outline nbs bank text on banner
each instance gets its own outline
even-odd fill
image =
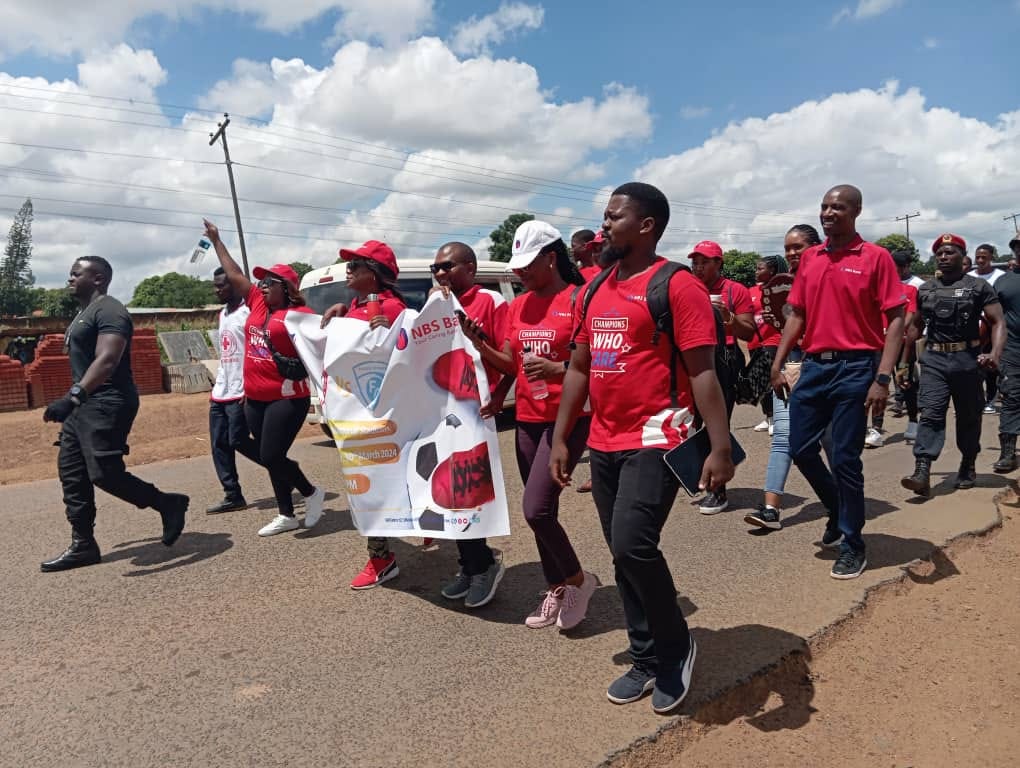
[[[509,522],[496,428],[492,420],[479,417],[480,404],[488,401],[488,386],[478,353],[462,334],[454,310],[461,309],[455,298],[445,299],[438,293],[432,296],[420,313],[407,309],[390,328],[371,329],[363,320],[336,318],[322,331],[319,316],[289,312],[285,322],[313,382],[340,453],[343,478],[355,524],[364,536],[421,536],[470,539],[509,534]]]

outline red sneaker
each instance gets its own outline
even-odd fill
[[[364,568],[352,581],[350,585],[352,589],[361,590],[375,587],[399,575],[399,569],[396,563],[394,554],[390,553],[386,558],[370,558]]]

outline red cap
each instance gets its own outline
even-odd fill
[[[344,261],[360,258],[375,261],[390,270],[395,278],[399,273],[398,263],[394,253],[390,247],[381,241],[370,240],[365,242],[360,248],[353,250],[340,248],[339,253],[340,258]]]
[[[965,240],[958,235],[949,233],[941,235],[933,242],[931,250],[933,254],[937,252],[940,247],[945,244],[955,245],[965,253],[967,249]]]
[[[605,241],[604,231],[600,229],[596,233],[594,238],[583,246],[582,251],[592,251],[597,247],[603,245]]]
[[[692,257],[696,254],[711,258],[723,259],[723,252],[721,247],[717,242],[706,240],[700,242],[696,245],[688,256],[688,258]]]
[[[298,289],[300,280],[295,270],[287,264],[277,264],[268,268],[257,266],[253,268],[252,273],[257,280],[260,280],[268,274],[278,277],[291,284],[294,290]]]

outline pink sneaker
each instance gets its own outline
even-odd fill
[[[568,630],[576,626],[585,618],[589,602],[599,582],[595,575],[587,572],[583,572],[584,577],[581,587],[565,585],[562,599],[562,603],[556,623],[560,629]]]
[[[565,590],[562,586],[544,593],[543,600],[535,611],[524,620],[527,627],[534,628],[542,628],[550,626],[556,623],[561,610],[562,598]]]

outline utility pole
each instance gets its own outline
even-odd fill
[[[217,139],[222,139],[222,143],[235,215],[236,224],[245,276],[250,278],[249,268],[246,251],[245,243],[234,178],[227,140],[226,129],[230,122],[229,115],[224,112],[224,121],[218,124],[218,130],[210,135],[209,145],[211,146],[216,143]]]
[[[1004,216],[1003,219],[1005,221],[1012,219],[1014,227],[1014,230],[1020,232],[1020,227],[1017,223],[1017,218],[1020,217],[1020,212]]]
[[[906,236],[909,241],[910,239],[910,228],[909,222],[911,218],[920,217],[920,212],[916,212],[913,214],[906,214],[903,216],[896,217],[896,222],[902,221],[906,221]]]

